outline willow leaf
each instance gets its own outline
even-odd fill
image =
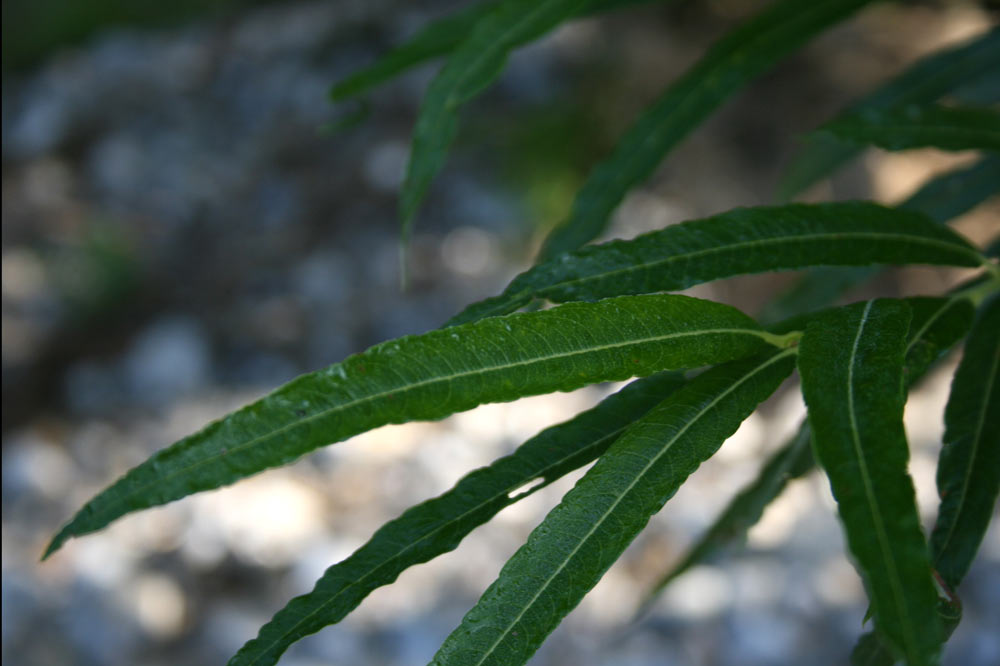
[[[649,520],[702,462],[711,456],[753,410],[777,388],[794,367],[794,350],[786,350],[711,369],[694,379],[630,427],[550,513],[503,568],[498,577],[446,641],[431,663],[435,666],[511,666],[523,664],[559,622],[595,584]]]
[[[934,663],[940,644],[940,629],[936,609],[937,596],[932,578],[929,553],[920,526],[912,482],[907,473],[908,450],[902,419],[904,401],[903,364],[910,309],[905,302],[878,300],[834,310],[815,318],[807,327],[799,347],[799,367],[817,459],[827,473],[845,529],[848,545],[858,564],[872,604],[877,630],[912,666]]]
[[[763,467],[757,478],[733,498],[714,523],[679,562],[666,572],[648,594],[636,616],[641,615],[662,592],[668,584],[692,566],[708,559],[723,549],[743,539],[748,530],[760,519],[766,506],[780,494],[788,481],[804,475],[816,466],[810,447],[811,435],[807,423],[803,423],[796,435],[776,452]],[[907,386],[913,386],[941,356],[964,336],[972,323],[973,307],[967,299],[961,297],[939,298],[907,298],[913,312],[907,340],[904,371]],[[773,327],[771,331],[780,332],[795,330],[805,318],[796,317],[794,321]]]
[[[669,152],[731,95],[824,29],[845,18],[865,4],[869,0],[816,0],[809,2],[794,0],[779,0],[712,46],[702,59],[664,92],[637,120],[622,138],[609,158],[595,167],[575,199],[568,219],[554,229],[545,243],[539,261],[545,261],[582,246],[599,236],[606,226],[610,215],[631,188],[646,179]]]
[[[595,304],[576,304],[407,337],[383,343],[321,371],[299,377],[273,393],[161,451],[87,503],[53,540],[46,553],[51,553],[69,537],[94,531],[127,513],[171,501],[199,491],[219,487],[274,466],[285,464],[312,450],[386,424],[440,418],[481,404],[576,388],[592,383],[647,375],[660,370],[696,367],[745,356],[780,338],[762,330],[749,317],[726,305],[681,296],[651,296],[610,299]]]
[[[708,560],[726,548],[742,540],[750,528],[760,519],[768,505],[781,493],[788,481],[800,477],[815,468],[810,446],[811,434],[807,425],[803,424],[795,436],[771,456],[752,483],[739,492],[730,502],[713,524],[697,541],[680,561],[664,574],[648,593],[636,616],[643,614],[670,583],[693,566]]]
[[[994,297],[985,304],[966,345],[963,358],[956,372],[945,414],[946,429],[937,474],[937,483],[941,502],[938,519],[931,537],[931,546],[935,567],[945,582],[953,588],[957,587],[968,570],[991,519],[1000,488],[1000,297]]]
[[[969,167],[957,169],[932,179],[897,207],[920,213],[942,224],[965,213],[1000,192],[1000,156],[988,155]],[[807,272],[792,287],[769,303],[757,318],[764,323],[781,320],[796,314],[829,306],[848,290],[874,277],[880,269],[865,267],[861,268],[816,268]]]
[[[438,57],[447,55],[456,49],[471,32],[479,21],[485,18],[500,5],[500,0],[476,3],[430,23],[407,41],[384,55],[371,65],[353,74],[332,87],[330,95],[333,100],[342,100],[359,95],[397,76],[406,71]],[[590,14],[611,10],[622,6],[647,2],[651,0],[591,0],[582,6],[582,13]]]
[[[888,150],[906,150],[915,148],[930,147],[951,151],[970,150],[981,150],[1000,151],[1000,113],[988,108],[964,107],[953,107],[938,105],[910,105],[885,109],[869,109],[853,114],[844,115],[823,126],[820,131],[831,134],[839,139],[850,143],[875,145]]]
[[[483,90],[500,74],[510,51],[517,46],[540,36],[580,10],[586,0],[502,0],[496,8],[476,23],[469,34],[455,50],[430,85],[424,98],[414,132],[411,154],[401,196],[401,215],[405,243],[413,217],[431,182],[444,163],[447,151],[455,135],[459,108]]]
[[[864,265],[876,263],[921,263],[975,266],[985,261],[974,248],[956,234],[914,212],[894,210],[867,201],[735,209],[710,218],[682,223],[626,241],[616,241],[580,249],[536,266],[514,279],[501,295],[471,305],[448,323],[455,324],[514,311],[539,297],[556,303],[574,300],[596,300],[608,296],[684,289],[696,284],[741,274],[792,269],[816,265]]]
[[[374,63],[334,85],[330,91],[330,97],[334,100],[341,100],[358,95],[408,70],[436,57],[447,55],[458,46],[478,22],[487,16],[500,5],[500,0],[477,3],[431,23],[417,33],[408,41],[392,50]]]
[[[848,114],[915,104],[931,103],[966,84],[980,79],[982,73],[1000,68],[1000,28],[993,29],[954,48],[936,52],[920,60],[898,76],[848,108],[844,113]],[[779,199],[788,200],[828,175],[857,155],[861,149],[858,145],[841,141],[832,136],[820,132],[807,135],[798,154],[793,160],[779,189]]]
[[[405,569],[452,550],[475,528],[487,522],[501,510],[573,470],[590,463],[605,451],[626,427],[684,384],[683,374],[668,372],[637,380],[591,409],[564,423],[548,428],[526,442],[512,454],[469,474],[444,494],[407,510],[403,515],[380,528],[367,543],[342,562],[328,568],[312,592],[294,599],[260,630],[257,638],[248,642],[230,662],[229,666],[259,666],[274,664],[288,646],[305,636],[340,621],[377,587],[389,584]],[[521,494],[516,492],[533,481],[539,482]]]

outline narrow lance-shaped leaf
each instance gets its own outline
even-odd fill
[[[609,296],[684,289],[696,284],[741,274],[792,269],[816,265],[849,265],[921,263],[978,266],[986,260],[960,236],[917,213],[890,209],[867,201],[737,209],[710,218],[682,223],[626,241],[615,241],[581,249],[536,266],[514,279],[501,295],[471,305],[448,323],[455,324],[514,311],[538,298],[551,301],[594,300]]]
[[[904,150],[929,147],[952,151],[969,150],[978,150],[1000,151],[1000,113],[988,108],[954,107],[935,105],[910,105],[885,109],[869,109],[841,116],[822,127],[819,131],[830,134],[843,141],[863,145],[873,145],[889,150]]]
[[[945,434],[937,474],[937,484],[941,501],[938,518],[931,539],[931,548],[935,567],[945,582],[952,588],[956,588],[970,567],[990,521],[1000,488],[1000,297],[994,296],[983,307],[966,345],[963,358],[955,374],[945,414]]]
[[[641,530],[699,464],[711,456],[763,399],[770,395],[794,368],[794,350],[785,350],[708,370],[665,400],[627,430],[550,513],[506,564],[497,578],[440,649],[431,663],[435,666],[514,666],[522,664],[535,652],[543,640],[595,584]]]
[[[773,455],[753,482],[737,494],[712,525],[679,562],[666,572],[648,594],[636,616],[640,615],[651,605],[666,586],[692,566],[708,559],[729,545],[739,542],[762,515],[766,506],[780,494],[789,480],[805,475],[816,466],[810,446],[811,436],[807,423],[803,423],[796,435]],[[914,385],[941,356],[964,336],[972,322],[973,307],[966,298],[957,296],[946,298],[907,298],[913,312],[908,335],[904,373],[908,387]],[[773,332],[787,332],[799,327],[804,318],[797,318],[772,328]]]
[[[750,528],[758,522],[767,506],[780,494],[789,481],[804,475],[815,468],[810,446],[811,434],[807,425],[803,424],[796,435],[769,458],[754,481],[737,494],[707,531],[703,534],[680,561],[664,574],[648,593],[636,614],[637,618],[645,612],[671,582],[692,567],[709,559],[724,549],[742,540]]]
[[[965,213],[1000,192],[1000,156],[989,155],[969,167],[954,170],[931,180],[900,204],[898,208],[921,213],[942,224]],[[758,320],[765,323],[782,320],[799,313],[822,309],[832,304],[849,289],[874,277],[881,270],[877,267],[849,268],[812,268],[790,288],[768,304],[758,316]]]
[[[995,28],[952,49],[936,52],[917,62],[901,74],[848,108],[846,114],[915,104],[930,103],[969,82],[979,80],[984,72],[1000,69],[1000,28]],[[858,145],[841,141],[827,134],[811,133],[804,138],[802,149],[793,160],[779,189],[779,199],[788,200],[828,175],[857,155],[861,149]]]
[[[87,503],[53,540],[45,554],[53,552],[69,537],[94,531],[126,513],[165,503],[199,491],[219,487],[274,466],[285,464],[316,448],[386,424],[439,418],[488,402],[507,401],[526,396],[573,389],[592,383],[647,375],[660,370],[697,367],[751,354],[768,342],[780,342],[782,338],[761,330],[751,318],[726,305],[680,296],[649,296],[612,299],[592,304],[574,304],[546,311],[499,318],[386,342],[321,371],[299,377],[273,393],[161,451]]]
[[[824,29],[845,18],[865,4],[868,0],[779,0],[712,46],[703,58],[666,90],[656,102],[644,112],[622,138],[609,158],[594,168],[575,200],[568,218],[550,234],[541,252],[540,261],[545,261],[586,244],[601,234],[611,214],[631,188],[645,180],[673,147],[715,110],[724,100]]]
[[[937,597],[932,578],[928,549],[920,527],[912,482],[907,473],[908,449],[902,419],[904,402],[903,359],[911,309],[904,302],[880,300],[837,309],[815,318],[807,327],[799,347],[799,367],[817,459],[828,475],[846,533],[847,542],[861,572],[870,596],[877,630],[911,666],[934,663],[940,647],[940,629],[936,609]]]
[[[415,67],[438,57],[447,55],[457,48],[481,20],[485,18],[501,4],[499,0],[478,3],[432,22],[407,41],[378,59],[374,64],[359,71],[333,86],[330,92],[331,99],[340,100],[356,96]],[[597,13],[628,5],[647,2],[651,0],[591,0],[583,5],[581,13]]]
[[[430,85],[424,98],[414,132],[411,154],[401,195],[400,213],[403,225],[403,238],[406,243],[413,217],[431,182],[444,164],[447,151],[456,133],[459,108],[489,85],[501,72],[510,51],[519,45],[544,34],[575,13],[585,4],[585,0],[502,0],[494,10],[476,23],[467,37],[454,51]]]
[[[562,424],[548,428],[526,442],[512,454],[466,476],[453,488],[440,496],[409,509],[403,515],[380,528],[367,543],[345,560],[328,568],[312,592],[294,599],[261,629],[257,638],[247,643],[230,662],[230,666],[261,666],[274,664],[288,646],[305,636],[340,621],[374,589],[392,582],[406,568],[452,550],[475,528],[487,522],[501,510],[570,472],[591,462],[604,452],[627,427],[684,384],[682,373],[660,373],[650,377],[637,380],[591,409]],[[532,482],[538,482],[522,492],[517,492]]]
[[[378,59],[374,64],[359,71],[333,86],[329,96],[334,100],[342,100],[362,93],[414,67],[434,58],[448,54],[458,46],[478,22],[495,10],[500,4],[500,0],[477,3],[431,23],[417,33],[409,40]]]

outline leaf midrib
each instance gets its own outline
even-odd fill
[[[126,501],[156,485],[160,485],[223,457],[227,457],[296,427],[367,402],[441,382],[448,383],[461,378],[490,373],[538,363],[625,347],[638,344],[663,341],[678,338],[728,333],[755,335],[770,343],[774,337],[762,330],[731,328],[719,328],[677,332],[664,335],[630,339],[622,342],[585,348],[567,352],[534,357],[517,362],[478,368],[474,370],[433,377],[390,390],[383,391],[346,402],[289,423],[279,428],[236,445],[158,478],[114,499],[99,515],[106,515]]]
[[[261,656],[280,642],[307,621],[327,608],[348,590],[361,583],[399,558],[419,544],[431,538],[443,530],[488,505],[499,498],[525,485],[525,481],[519,481],[515,484],[511,484],[475,505],[461,514],[452,518],[446,522],[440,524],[431,531],[410,543],[374,568],[370,569],[361,577],[348,583],[333,596],[308,613],[280,636],[259,651],[262,653],[247,665],[251,666],[259,662]],[[572,458],[601,445],[609,439],[615,438],[631,423],[620,427],[580,449],[575,450],[550,464],[533,475],[533,479],[544,478],[547,473]],[[531,487],[518,501],[544,487],[548,483]]]
[[[719,402],[751,377],[778,361],[797,352],[797,348],[790,348],[768,359],[728,387],[680,428],[676,434],[668,440],[657,454],[652,458],[615,499],[611,506],[598,518],[551,575],[548,576],[528,602],[477,662],[473,666],[481,666],[534,604],[551,583],[576,555],[583,546],[637,484],[648,472],[651,467],[656,464],[689,429]]]
[[[995,380],[1000,362],[1000,346],[997,346],[994,353],[987,386],[983,394],[982,406],[976,424],[971,455],[969,457],[965,472],[962,479],[961,492],[959,500],[954,512],[956,518],[950,526],[939,552],[941,557],[946,552],[958,524],[957,518],[961,515],[961,511],[966,499],[970,484],[969,482],[978,451],[983,429],[985,425],[987,409],[989,405],[995,385]]]
[[[898,571],[892,556],[883,520],[874,496],[873,486],[866,460],[861,449],[860,438],[855,409],[854,386],[854,368],[857,361],[858,346],[874,301],[868,301],[861,317],[852,347],[848,365],[847,401],[852,442],[862,480],[870,515],[874,524],[881,556],[886,566],[888,578],[902,621],[902,628],[909,646],[908,654],[916,654],[916,649],[908,610],[906,606]]]
[[[626,174],[631,174],[637,161],[645,158],[645,149],[652,143],[659,143],[659,136],[673,130],[677,123],[676,119],[686,116],[689,106],[702,99],[706,92],[714,88],[719,71],[745,59],[743,52],[762,41],[767,43],[774,33],[780,33],[800,20],[808,23],[813,15],[808,11],[800,14],[795,14],[786,21],[777,23],[735,46],[718,62],[710,66],[699,67],[707,61],[703,60],[697,64],[669,89],[658,103],[668,99],[686,84],[691,86],[689,91],[682,95],[680,102],[676,104],[668,117],[675,122],[659,123],[639,143],[639,150],[632,151],[626,158],[624,168],[617,169],[609,180],[619,190],[621,185],[632,178]],[[819,2],[813,5],[813,9],[819,10],[826,9],[826,5]],[[584,213],[579,216],[584,219],[595,216]],[[704,57],[712,55],[713,48],[710,48]],[[759,49],[750,49],[751,54],[755,54]],[[747,82],[736,85],[737,89]],[[694,84],[689,84],[692,79],[696,80]],[[586,184],[581,194],[587,190]],[[593,210],[592,206],[585,210]],[[598,211],[597,215],[605,214]]]
[[[907,234],[903,232],[883,232],[852,231],[848,232],[824,232],[805,235],[781,236],[738,242],[701,249],[682,254],[677,254],[640,264],[634,264],[600,273],[562,281],[539,289],[526,289],[512,296],[516,298],[531,294],[543,297],[549,292],[570,286],[578,285],[589,281],[600,280],[622,274],[644,270],[677,261],[688,260],[717,253],[724,253],[742,249],[757,248],[794,242],[803,243],[814,241],[843,240],[896,240],[963,251],[976,259],[977,263],[982,264],[982,257],[974,250],[952,242]]]

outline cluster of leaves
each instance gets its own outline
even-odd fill
[[[225,485],[381,425],[442,417],[486,403],[640,377],[592,409],[536,435],[513,453],[463,478],[454,488],[390,521],[350,557],[330,567],[309,594],[294,599],[230,660],[231,666],[274,664],[292,642],[341,620],[375,588],[393,582],[402,570],[453,549],[468,533],[504,508],[577,468],[597,462],[537,527],[433,658],[435,666],[523,664],[686,479],[797,368],[809,415],[796,436],[776,453],[684,559],[666,573],[649,598],[688,568],[741,537],[790,479],[820,466],[829,478],[850,550],[868,593],[875,627],[855,648],[855,663],[932,665],[961,614],[956,591],[989,524],[1000,486],[1000,275],[996,243],[982,251],[943,224],[1000,190],[1000,92],[1000,28],[925,58],[807,136],[781,192],[786,200],[873,144],[893,151],[921,147],[982,151],[978,163],[941,175],[898,206],[851,202],[743,208],[665,228],[631,240],[582,247],[600,234],[627,191],[644,180],[676,144],[728,96],[820,32],[869,3],[865,0],[779,0],[725,36],[641,114],[609,157],[593,169],[565,221],[552,232],[537,263],[497,296],[469,306],[439,330],[385,342],[325,369],[305,375],[154,455],[87,503],[51,542],[47,557],[69,538],[98,530],[125,514]],[[403,237],[456,132],[459,108],[499,76],[509,51],[578,16],[632,3],[625,0],[490,0],[433,24],[371,67],[334,87],[334,98],[355,96],[429,58],[447,56],[420,109],[402,201]],[[946,428],[937,481],[942,504],[929,543],[919,524],[902,416],[908,390],[940,357],[967,337],[944,416]],[[925,264],[978,269],[976,277],[946,295],[831,305],[847,288],[873,276],[878,265]],[[816,267],[773,302],[759,322],[727,305],[666,292],[735,275]],[[560,304],[550,309],[516,312],[538,302]]]

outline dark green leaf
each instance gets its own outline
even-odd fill
[[[672,581],[693,566],[708,560],[724,549],[742,541],[748,530],[760,519],[768,505],[781,493],[788,481],[800,477],[815,468],[810,446],[811,434],[807,425],[803,423],[795,437],[772,455],[753,482],[738,493],[703,536],[690,548],[685,556],[664,575],[650,591],[637,614],[642,614]]]
[[[724,100],[824,29],[845,18],[865,4],[868,0],[779,0],[712,46],[702,59],[665,91],[657,101],[643,113],[622,138],[609,158],[594,168],[574,201],[569,217],[551,233],[542,250],[539,261],[545,261],[584,245],[600,235],[613,211],[632,187],[646,179],[672,148],[714,111]]]
[[[907,473],[908,450],[902,419],[904,401],[903,362],[911,308],[904,302],[879,300],[826,312],[809,323],[800,343],[799,366],[817,460],[826,471],[844,524],[848,545],[857,562],[870,597],[877,630],[913,666],[935,663],[940,644],[940,629],[936,609],[937,596],[932,578],[928,549],[920,527],[912,482]]]
[[[953,170],[931,180],[897,207],[921,213],[940,223],[944,223],[966,212],[1000,192],[1000,156],[989,155],[970,167]],[[880,269],[866,267],[853,269],[837,268],[821,268],[810,270],[791,288],[769,303],[757,318],[763,323],[778,321],[802,312],[821,309],[832,304],[849,289],[875,276]]]
[[[931,539],[931,548],[935,567],[947,585],[956,588],[968,570],[992,517],[1000,487],[1000,297],[995,296],[984,305],[966,345],[963,358],[956,372],[945,414],[946,427],[937,475],[937,482],[941,503],[938,518]]]
[[[800,268],[813,265],[864,265],[876,263],[922,263],[976,266],[985,261],[972,246],[951,231],[918,214],[896,210],[865,202],[836,203],[736,209],[710,218],[682,223],[626,241],[616,241],[581,249],[536,266],[514,279],[501,295],[472,305],[449,322],[454,324],[511,312],[538,298],[556,302],[575,300],[596,300],[607,296],[683,289],[696,284],[741,274]]]
[[[912,104],[924,104],[932,102],[967,83],[979,79],[983,72],[1000,69],[1000,28],[994,28],[986,33],[955,48],[936,52],[917,62],[901,74],[847,109],[845,113],[855,113],[873,109],[877,110]],[[779,189],[779,199],[788,200],[831,173],[858,154],[861,148],[855,144],[842,142],[827,134],[815,133],[806,136],[799,154],[794,158]]]
[[[459,46],[475,27],[477,23],[499,7],[500,0],[477,3],[431,23],[417,33],[408,41],[392,50],[370,66],[337,83],[330,91],[331,99],[338,100],[356,96],[410,69],[435,58],[449,54]],[[628,5],[642,3],[650,0],[591,0],[582,7],[582,13],[597,13]]]
[[[843,115],[822,127],[819,131],[831,134],[839,139],[850,143],[875,145],[888,150],[904,150],[927,147],[953,151],[966,150],[981,150],[1000,151],[1000,113],[988,108],[952,107],[937,105],[909,105],[887,109],[868,109],[852,114]]]
[[[763,399],[770,395],[793,369],[794,350],[786,350],[711,369],[694,379],[629,428],[534,531],[504,567],[499,576],[445,642],[431,663],[435,666],[513,666],[523,664],[559,622],[595,584],[649,520],[702,462],[711,456]]]
[[[45,553],[51,554],[69,537],[91,532],[130,512],[162,504],[199,491],[219,487],[274,466],[285,464],[312,450],[385,424],[435,419],[488,402],[507,401],[526,396],[574,389],[590,383],[647,375],[660,370],[696,367],[748,355],[781,338],[760,329],[749,317],[726,305],[680,296],[649,296],[612,299],[592,304],[572,304],[546,311],[499,318],[386,342],[321,371],[299,377],[273,393],[161,451],[91,500],[55,538]]]
[[[330,92],[332,100],[340,100],[360,94],[414,67],[434,58],[446,55],[454,50],[470,32],[477,23],[491,13],[501,4],[501,0],[494,0],[474,4],[431,23],[417,33],[408,41],[383,56],[372,65],[357,72],[334,85]]]
[[[496,8],[476,23],[469,34],[453,52],[444,66],[431,83],[424,98],[414,132],[410,159],[402,192],[400,209],[405,243],[415,213],[430,184],[444,163],[447,151],[455,135],[459,108],[486,88],[501,72],[509,53],[517,46],[541,36],[584,7],[585,0],[502,0]]]
[[[753,482],[736,495],[719,517],[679,563],[672,567],[651,590],[637,615],[647,608],[670,582],[692,566],[712,557],[716,553],[742,539],[746,533],[760,518],[766,506],[780,494],[788,480],[802,476],[814,468],[815,464],[809,444],[811,437],[808,425],[804,423],[795,437],[773,455]],[[913,311],[906,349],[904,373],[909,387],[924,376],[929,367],[964,336],[972,322],[973,310],[971,303],[964,297],[946,298],[912,298],[907,300]],[[773,328],[773,332],[785,332],[799,329],[808,318],[798,317]]]
[[[274,664],[288,646],[305,636],[340,621],[374,589],[391,583],[404,569],[452,550],[475,528],[487,522],[501,510],[573,470],[590,463],[605,451],[624,429],[681,386],[684,382],[682,373],[660,373],[636,381],[591,409],[562,424],[550,428],[524,443],[516,452],[466,476],[452,489],[442,495],[407,510],[403,515],[380,528],[369,541],[345,560],[328,568],[311,593],[295,598],[261,629],[257,638],[247,643],[230,662],[230,666],[258,666]],[[515,492],[536,479],[541,482],[522,493]]]

